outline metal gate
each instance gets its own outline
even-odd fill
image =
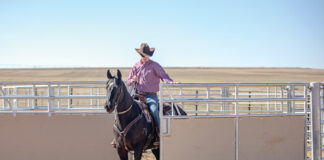
[[[323,133],[321,129],[323,122],[317,114],[323,114],[323,109],[318,108],[323,102],[323,93],[320,99],[320,90],[323,91],[323,84],[317,83],[223,83],[200,84],[194,83],[190,84],[162,84],[160,90],[160,106],[165,102],[173,103],[182,107],[188,114],[187,116],[177,116],[174,112],[170,115],[163,115],[160,111],[161,121],[161,159],[166,158],[171,158],[166,156],[168,150],[166,143],[170,143],[169,139],[173,136],[174,131],[178,128],[177,123],[185,125],[177,121],[185,121],[191,119],[194,121],[204,121],[203,119],[218,118],[222,123],[218,124],[221,129],[215,132],[211,128],[198,127],[194,130],[209,129],[204,132],[212,132],[216,135],[225,130],[224,126],[234,125],[234,129],[229,127],[225,133],[218,135],[223,137],[229,143],[223,143],[223,147],[234,148],[234,150],[226,150],[225,154],[232,154],[226,159],[245,159],[240,142],[247,138],[241,137],[244,118],[254,118],[258,121],[270,118],[269,123],[276,121],[276,118],[280,117],[284,120],[276,122],[283,124],[289,121],[285,127],[292,127],[291,130],[294,130],[294,122],[299,122],[298,135],[302,137],[303,141],[297,144],[302,147],[302,152],[299,147],[294,151],[298,151],[299,159],[312,159],[316,160],[321,159],[322,143],[321,141]],[[286,140],[298,134],[287,130],[288,137],[282,140]],[[187,146],[191,145],[199,148],[199,145],[187,143],[182,143]],[[289,146],[286,146],[286,155],[289,155]],[[193,150],[189,150],[185,153],[191,153],[196,152]],[[227,146],[234,141],[234,147]],[[269,124],[273,129],[277,126]],[[299,118],[294,119],[297,117],[302,117],[302,123]],[[202,124],[209,122],[205,120]],[[294,141],[289,142],[293,145]],[[232,138],[226,138],[227,135]],[[263,160],[268,157],[262,157]],[[245,127],[250,128],[247,124]]]
[[[311,101],[312,105],[311,110],[311,124],[312,122],[311,129],[312,153],[313,159],[316,160],[324,159],[323,154],[323,149],[324,143],[323,145],[324,139],[323,141],[324,135],[324,130],[323,132],[324,126],[323,128],[324,122],[324,97],[324,83],[313,82],[312,84],[311,82],[311,91],[312,89],[311,96]]]

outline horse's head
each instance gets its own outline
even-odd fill
[[[117,70],[117,77],[112,76],[109,69],[107,71],[107,76],[108,80],[106,84],[107,96],[107,100],[105,104],[105,109],[110,113],[114,111],[116,106],[119,102],[118,102],[121,97],[120,98],[122,91],[123,93],[122,87],[123,83],[122,80],[122,76],[120,70]]]

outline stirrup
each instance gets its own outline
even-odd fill
[[[114,138],[111,143],[112,147],[115,148],[116,148],[116,139]]]
[[[152,144],[155,146],[159,146],[161,144],[159,143],[161,142],[157,141]]]

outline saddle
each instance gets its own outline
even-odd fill
[[[149,113],[150,113],[150,109],[149,111],[148,106],[146,102],[146,96],[141,94],[136,93],[133,97],[135,100],[139,101],[141,105],[139,105],[144,107],[142,107],[143,111],[145,110]],[[163,115],[171,115],[172,109],[171,103],[163,103]],[[182,113],[179,110],[178,106],[175,106],[176,111],[175,113],[176,115],[180,115]]]
[[[142,103],[146,104],[146,96],[141,94],[136,93],[133,97],[134,99],[140,101]]]
[[[144,116],[145,116],[146,120],[148,123],[152,123],[152,118],[150,114],[150,111],[147,104],[142,102],[143,101],[137,100],[135,100],[135,101],[143,112]]]

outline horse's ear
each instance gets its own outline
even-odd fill
[[[122,75],[119,69],[117,69],[117,78],[121,80],[122,79]]]
[[[108,79],[112,79],[113,77],[111,74],[109,68],[107,71],[107,77]]]

